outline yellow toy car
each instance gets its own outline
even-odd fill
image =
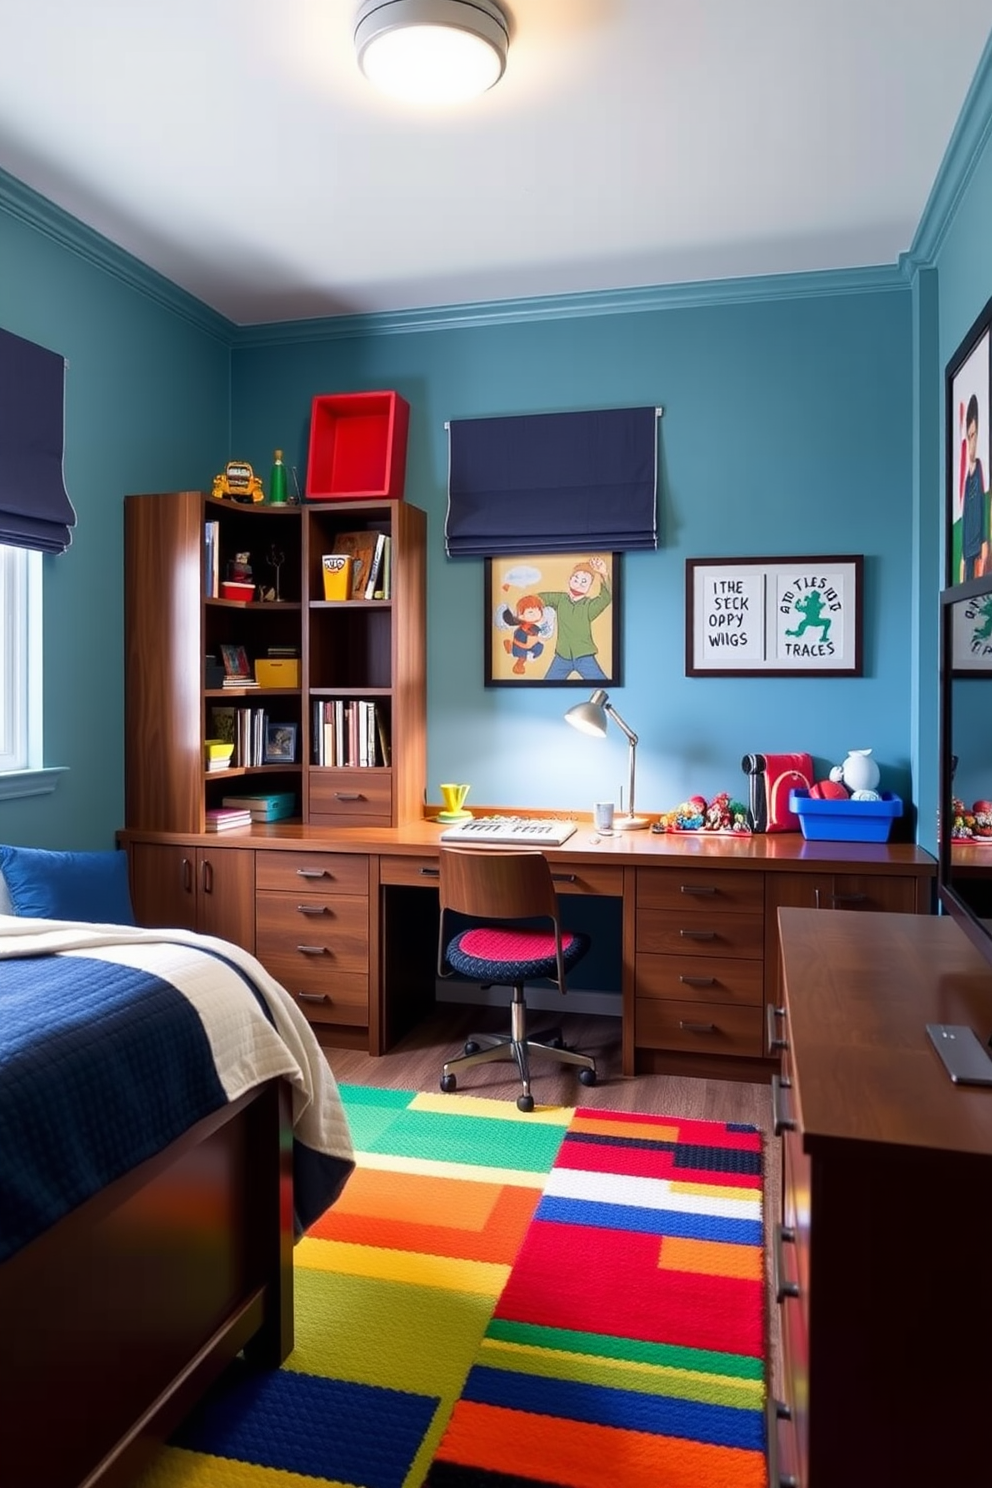
[[[265,500],[261,479],[254,474],[252,466],[246,461],[229,461],[225,467],[224,471],[215,476],[212,491],[213,498],[229,497],[235,501],[243,503],[257,503]]]

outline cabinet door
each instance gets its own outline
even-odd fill
[[[185,845],[140,843],[131,844],[131,889],[134,912],[138,924],[149,927],[173,927],[196,930],[196,850]]]
[[[254,852],[246,849],[226,849],[198,848],[196,852],[197,884],[197,930],[234,942],[254,954],[255,942]]]
[[[133,905],[138,924],[151,927],[175,927],[216,935],[254,952],[254,854],[251,850],[199,848],[188,844],[136,843],[131,845],[131,884]]]

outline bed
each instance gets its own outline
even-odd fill
[[[228,1363],[241,1352],[260,1367],[277,1367],[293,1346],[292,1250],[295,1237],[337,1197],[354,1165],[347,1123],[331,1072],[302,1014],[253,956],[224,941],[197,933],[0,915],[0,1480],[6,1488],[124,1488]]]

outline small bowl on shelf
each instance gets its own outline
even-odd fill
[[[227,600],[235,601],[244,603],[249,602],[254,598],[255,586],[251,583],[240,581],[223,581],[221,585],[222,597]]]

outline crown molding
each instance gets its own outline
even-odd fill
[[[934,264],[992,132],[992,34],[990,34],[947,147],[908,253],[902,256],[908,272]]]
[[[535,323],[680,309],[904,290],[909,268],[904,254],[899,264],[834,270],[732,278],[412,309],[254,324],[237,325],[0,168],[0,208],[233,349],[244,349],[522,323]]]
[[[426,308],[409,310],[238,326],[233,329],[234,349],[456,329],[732,304],[906,290],[906,280],[898,265],[762,276]]]
[[[209,335],[229,346],[236,328],[233,323],[123,249],[5,171],[0,168],[0,207],[9,214],[123,283],[148,297]]]

